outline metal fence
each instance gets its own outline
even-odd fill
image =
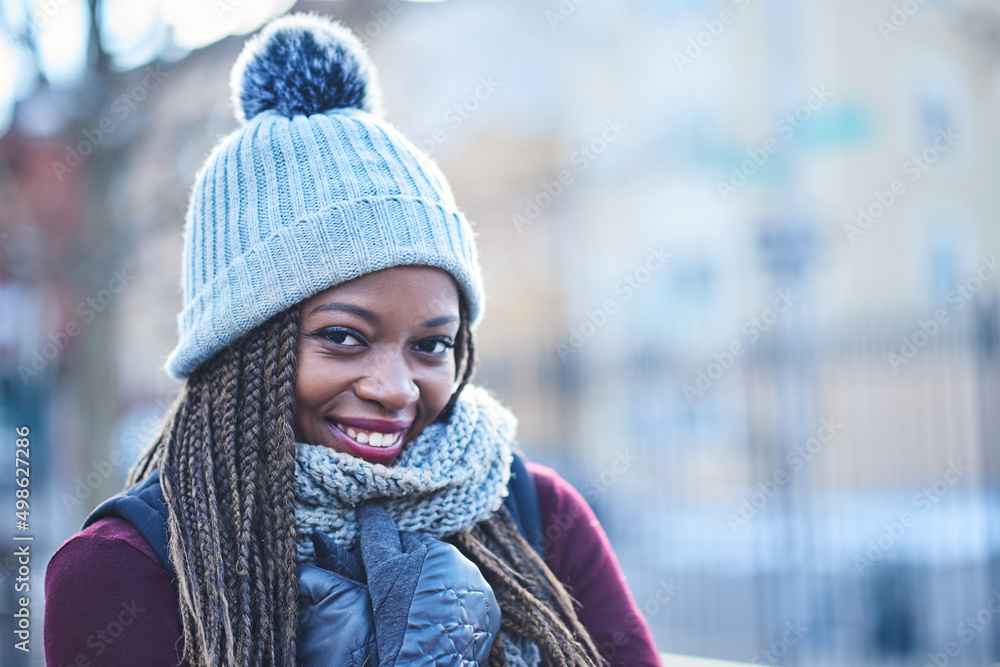
[[[625,372],[584,367],[584,387],[600,377],[600,395],[576,395],[581,412],[605,411],[618,416],[641,464],[630,468],[618,484],[610,473],[593,499],[662,650],[762,664],[861,665],[981,665],[1000,660],[1000,496],[997,485],[1000,451],[1000,341],[997,299],[977,298],[960,309],[942,304],[945,316],[883,317],[811,330],[803,317],[776,323],[774,331],[730,358],[717,349],[682,358],[657,345],[636,342]],[[601,474],[576,483],[600,488]]]

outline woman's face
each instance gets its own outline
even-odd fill
[[[456,363],[454,347],[460,324],[458,291],[452,276],[441,269],[424,266],[399,266],[368,274],[318,293],[301,304],[296,381],[295,435],[302,442],[327,446],[373,463],[392,464],[405,444],[415,438],[439,415],[455,388]]]

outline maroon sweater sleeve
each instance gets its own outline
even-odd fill
[[[585,499],[552,469],[533,463],[527,463],[537,490],[545,539],[547,564],[576,600],[578,617],[611,667],[660,667],[661,663],[648,625],[636,605],[606,534]]]
[[[47,667],[129,666],[166,667],[188,664],[179,660],[183,645],[178,609],[178,597],[167,572],[148,544],[131,524],[118,518],[104,518],[68,539],[51,558],[46,570],[45,592],[44,646]]]

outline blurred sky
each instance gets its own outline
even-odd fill
[[[162,1],[150,0],[108,0],[98,3],[99,27],[103,45],[112,58],[115,69],[126,70],[142,66],[160,57],[177,58],[188,52],[205,47],[228,36],[246,34],[258,28],[264,21],[289,9],[295,1],[273,0],[199,2],[195,0]],[[0,45],[0,69],[4,77],[0,84],[0,107],[9,124],[13,104],[31,93],[37,80],[36,71],[55,89],[67,89],[79,85],[86,72],[90,49],[91,13],[89,4],[83,0],[4,0],[2,4],[5,32]],[[12,34],[29,35],[35,47],[33,54],[22,40],[10,38]]]

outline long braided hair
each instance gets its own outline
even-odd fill
[[[161,433],[131,469],[127,486],[143,480],[157,467],[168,510],[169,553],[176,571],[186,660],[194,667],[225,666],[276,666],[295,665],[298,590],[293,489],[295,472],[294,387],[299,316],[297,306],[280,313],[217,354],[191,375],[165,420]],[[551,667],[588,667],[604,664],[590,636],[578,620],[569,594],[522,536],[504,508],[499,513],[449,540],[477,565],[493,589],[502,611],[502,630],[534,641]],[[446,420],[475,367],[475,350],[463,302],[460,297],[460,328],[455,344],[457,367],[464,367],[460,384],[437,419]],[[491,651],[489,667],[506,666],[500,634]]]

